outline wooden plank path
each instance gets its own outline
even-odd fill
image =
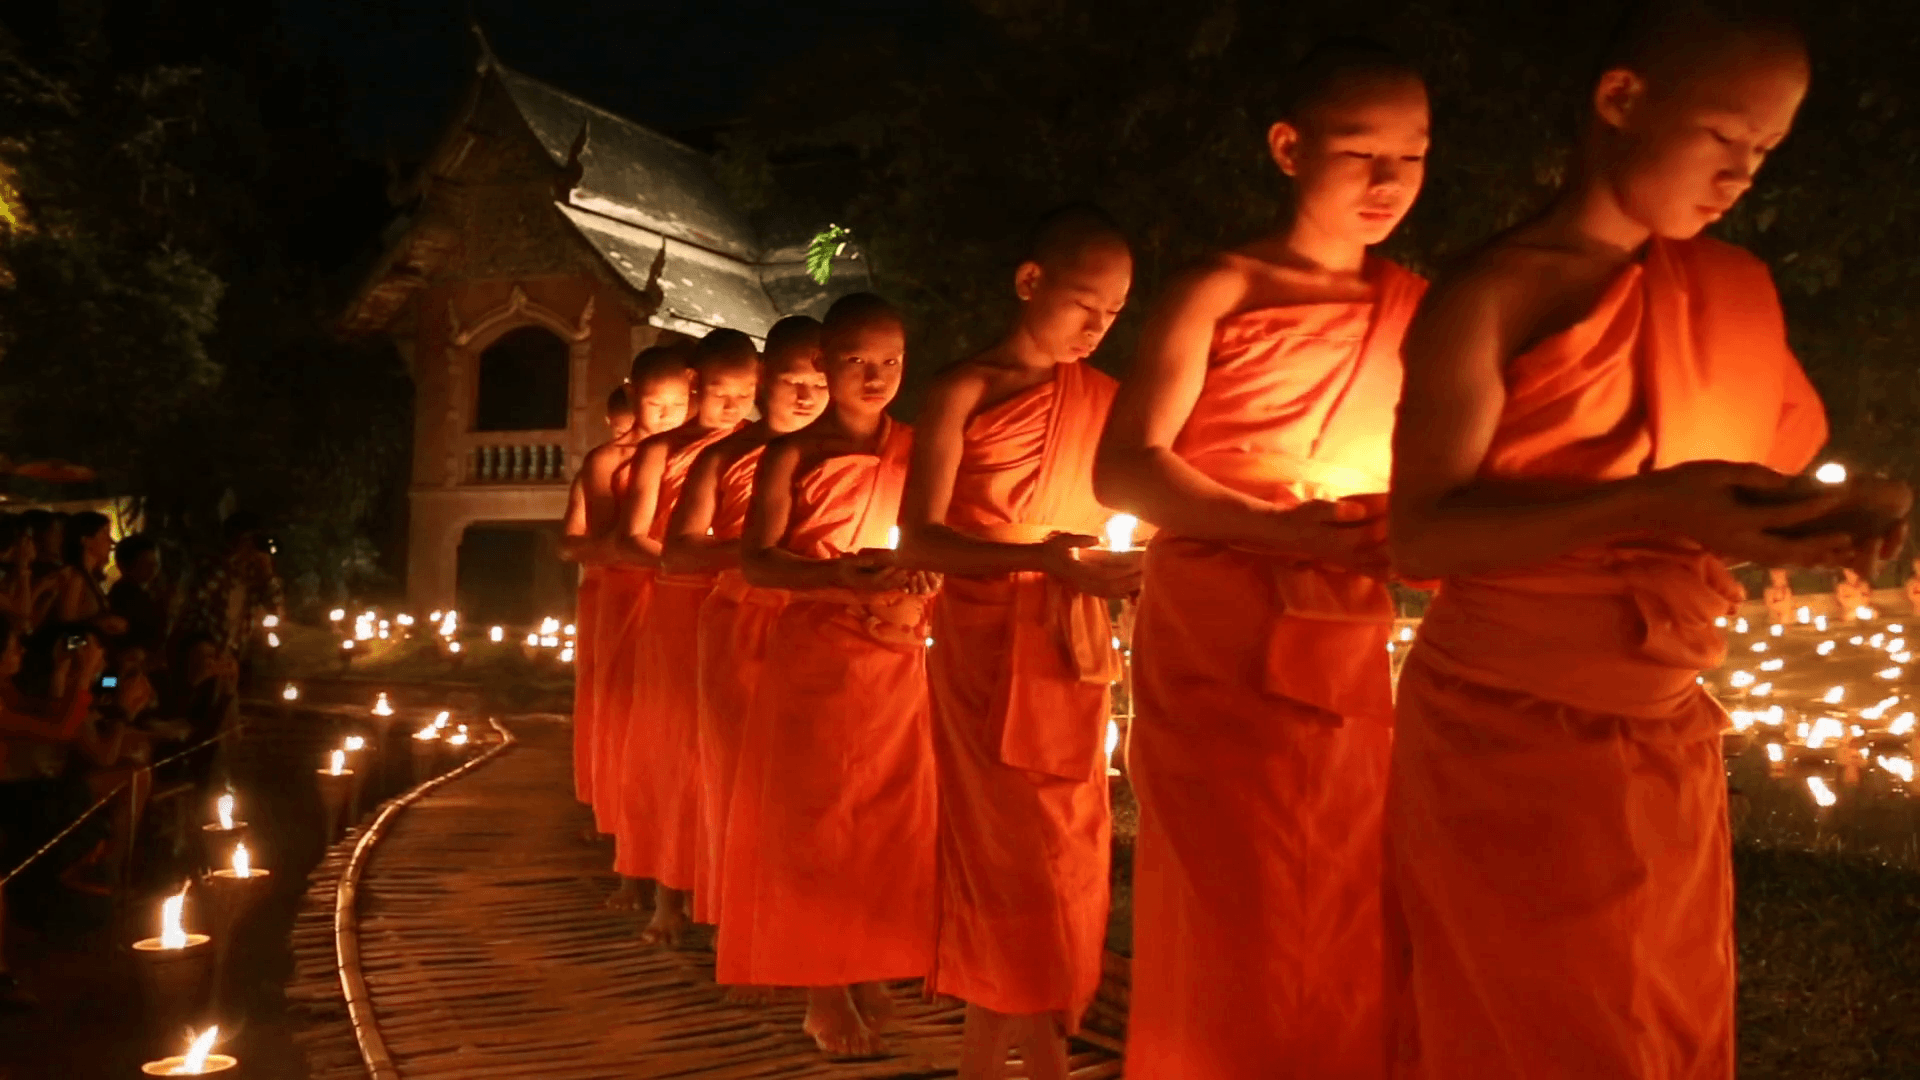
[[[653,1078],[929,1078],[954,1076],[963,1012],[955,1002],[924,1003],[917,982],[893,986],[900,1024],[889,1034],[891,1057],[863,1061],[831,1061],[801,1031],[803,1006],[797,995],[760,1007],[729,1004],[713,981],[713,955],[706,937],[681,950],[640,947],[637,917],[601,907],[611,883],[608,848],[579,838],[591,816],[571,798],[569,729],[548,719],[507,720],[518,742],[500,755],[395,811],[364,864],[353,921],[374,1025],[398,1076],[410,1080]],[[309,1019],[302,1037],[314,1080],[371,1076],[343,1001],[334,922],[336,894],[352,840],[341,842],[317,870],[294,939],[296,970],[287,992]],[[1120,1077],[1119,1044],[1091,1034],[1073,1045],[1076,1080]]]

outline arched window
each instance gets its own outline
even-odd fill
[[[523,326],[505,333],[484,350],[479,359],[474,431],[562,430],[568,428],[570,355],[567,343],[544,327]]]

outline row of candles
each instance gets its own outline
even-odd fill
[[[202,827],[209,864],[225,862],[226,868],[213,870],[200,881],[208,912],[208,933],[188,932],[184,915],[191,882],[161,902],[158,935],[134,942],[151,1005],[162,1014],[181,1008],[190,1009],[207,996],[208,984],[226,970],[226,949],[239,922],[266,893],[271,872],[256,865],[248,844],[249,824],[235,816],[235,796],[229,791],[215,800],[215,820]],[[357,803],[365,770],[359,756],[378,749],[377,744],[358,734],[345,736],[340,745],[327,752],[324,766],[316,770],[328,839],[330,843],[348,806]],[[144,1076],[235,1076],[239,1061],[232,1055],[213,1052],[220,1032],[215,1024],[191,1036],[185,1052],[144,1063]],[[474,741],[467,724],[455,722],[450,711],[441,711],[411,735],[416,784],[438,769],[449,754],[461,754]],[[370,712],[377,723],[389,722],[398,714],[386,692],[379,692]],[[289,703],[299,700],[298,686],[289,682],[281,695]]]
[[[352,631],[341,638],[341,660],[345,664],[364,643],[404,640],[411,636],[417,621],[411,614],[401,613],[390,619],[381,618],[377,611],[368,610],[353,616]],[[572,663],[575,657],[577,627],[548,616],[522,642],[531,655],[544,651],[554,654],[561,663]],[[433,611],[427,619],[440,648],[451,657],[461,657],[466,647],[460,639],[461,620],[458,611]],[[497,645],[505,643],[509,633],[503,625],[493,625],[487,631],[487,641]],[[341,607],[329,611],[329,621],[339,633],[349,613]]]

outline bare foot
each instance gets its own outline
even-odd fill
[[[744,1006],[761,1006],[770,1004],[778,997],[778,988],[766,986],[743,986],[726,986],[724,999],[728,1004]]]
[[[862,1058],[883,1056],[886,1052],[885,1043],[866,1026],[855,1007],[847,987],[815,987],[808,990],[808,1008],[802,1029],[814,1039],[822,1053],[834,1058]]]
[[[607,897],[604,906],[608,909],[618,911],[638,911],[643,906],[640,880],[623,877],[615,891]]]
[[[892,1028],[895,1016],[896,1006],[885,984],[877,982],[858,983],[850,988],[850,995],[862,1019],[872,1031],[883,1032]]]
[[[657,885],[655,892],[655,908],[651,919],[639,936],[640,945],[676,947],[692,925],[686,911],[687,893]]]

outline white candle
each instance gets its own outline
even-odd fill
[[[1107,520],[1104,529],[1107,550],[1119,552],[1132,550],[1133,536],[1138,524],[1138,518],[1134,515],[1122,513],[1114,515]]]

